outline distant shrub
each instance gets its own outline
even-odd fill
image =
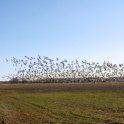
[[[19,79],[17,78],[13,78],[9,81],[12,83],[19,83]]]

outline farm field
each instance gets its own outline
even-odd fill
[[[124,124],[124,83],[97,83],[93,84],[67,83],[47,83],[43,84],[0,84],[0,124]]]

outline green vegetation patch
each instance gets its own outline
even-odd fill
[[[89,90],[90,91],[80,92],[46,92],[42,93],[38,92],[25,92],[16,92],[8,93],[8,92],[0,94],[0,123],[2,123],[2,121],[6,124],[123,124],[124,122],[124,91],[118,91],[120,90],[112,91],[97,91],[97,90],[92,92]]]

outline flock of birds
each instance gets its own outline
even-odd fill
[[[96,63],[94,62],[90,63],[85,60],[86,61],[80,61],[76,60],[72,61],[69,61],[65,59],[64,60],[60,60],[57,58],[54,60],[44,56],[45,57],[41,57],[39,54],[36,58],[32,57],[25,56],[24,59],[18,59],[14,57],[13,56],[10,60],[6,59],[7,62],[12,62],[13,66],[15,70],[15,74],[11,74],[5,77],[7,78],[11,80],[11,79],[15,78],[19,80],[20,81],[24,80],[29,81],[40,81],[46,79],[75,79],[95,78],[105,79],[109,78],[124,77],[124,64],[119,64],[119,65],[104,61],[102,64]]]

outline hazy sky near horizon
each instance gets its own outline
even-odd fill
[[[6,63],[5,65],[5,58],[9,58],[13,57],[22,58],[26,55],[29,56],[37,56],[38,54],[42,56],[47,56],[51,58],[59,57],[60,58],[75,59],[79,59],[91,61],[101,62],[105,60],[115,63],[120,63],[124,62],[124,56],[123,58],[124,50],[124,0],[10,0],[0,0],[0,58],[1,56],[0,65],[1,70],[0,75],[1,75],[9,71]]]

